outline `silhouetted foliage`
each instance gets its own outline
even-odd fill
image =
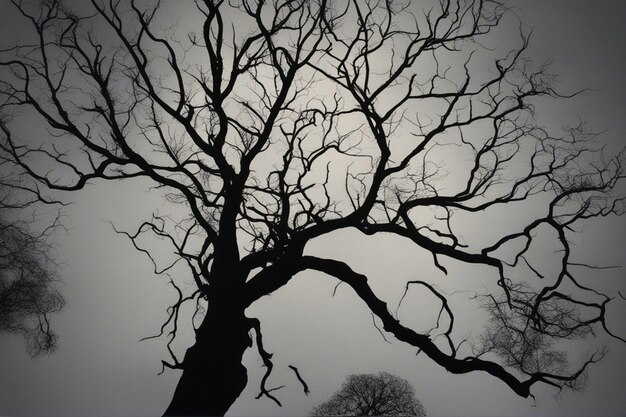
[[[326,402],[318,406],[312,411],[312,415],[319,416],[427,416],[421,403],[415,396],[414,390],[408,381],[397,376],[384,372],[376,375],[372,374],[350,375],[339,390]]]
[[[254,344],[266,369],[258,394],[280,404],[275,388],[267,387],[275,359],[264,348],[260,321],[244,314],[253,303],[286,285],[301,271],[316,271],[348,285],[389,336],[408,344],[454,375],[482,371],[501,381],[522,397],[529,397],[535,383],[574,388],[588,366],[604,356],[601,348],[570,368],[561,354],[546,354],[555,342],[592,336],[599,326],[612,335],[604,319],[609,296],[579,283],[572,266],[582,267],[571,253],[570,240],[582,221],[623,212],[623,199],[614,192],[623,177],[622,156],[608,157],[581,125],[559,136],[534,123],[533,102],[560,97],[545,66],[532,64],[526,55],[528,36],[521,32],[517,49],[501,52],[486,43],[507,12],[500,2],[489,0],[441,0],[432,2],[349,0],[205,1],[155,3],[148,1],[32,2],[10,1],[34,30],[18,45],[1,50],[0,106],[9,117],[0,121],[2,156],[40,184],[32,191],[77,191],[94,182],[135,179],[179,206],[175,213],[153,216],[131,232],[120,231],[154,262],[156,273],[169,274],[175,264],[164,264],[141,245],[150,234],[170,244],[177,259],[187,266],[196,286],[180,285],[186,277],[171,278],[178,297],[156,337],[165,336],[172,357],[162,365],[183,372],[166,414],[224,414],[249,382],[241,357]],[[406,292],[417,287],[441,303],[436,327],[422,332],[405,326],[369,284],[367,272],[344,261],[307,252],[309,243],[325,235],[340,239],[346,230],[358,231],[364,242],[371,236],[396,236],[421,254],[428,254],[441,275],[453,264],[482,265],[493,282],[493,298],[483,299],[493,319],[482,339],[457,340],[454,311],[447,295],[432,284],[430,275],[418,270],[418,279],[406,282]],[[181,359],[170,349],[185,315],[179,314],[187,304],[195,305],[195,343]],[[463,234],[458,215],[478,224],[495,213],[510,220],[497,237],[473,238]],[[561,264],[557,272],[549,271],[531,254],[538,236],[548,236]],[[33,120],[46,126],[35,134]],[[171,25],[174,14],[187,20]],[[530,222],[517,213],[536,215]],[[298,381],[305,381],[294,366]]]

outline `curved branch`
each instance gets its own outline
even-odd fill
[[[525,398],[531,396],[530,387],[537,382],[549,383],[553,385],[573,381],[582,373],[588,364],[597,362],[598,358],[594,355],[584,364],[582,369],[571,375],[558,375],[546,374],[538,372],[531,374],[528,380],[520,380],[497,363],[474,357],[467,357],[463,359],[458,359],[441,351],[428,336],[420,334],[400,324],[387,309],[387,305],[374,294],[367,282],[367,277],[356,272],[343,262],[310,256],[303,256],[299,262],[303,269],[310,269],[326,273],[350,285],[359,297],[375,315],[380,318],[386,331],[392,333],[396,338],[417,348],[449,372],[456,374],[461,374],[478,371],[486,372],[504,382],[516,393]]]
[[[281,402],[270,393],[285,387],[283,386],[275,387],[267,390],[266,384],[267,380],[271,374],[273,369],[273,364],[271,360],[273,355],[265,350],[263,346],[263,340],[260,325],[260,321],[255,318],[251,319],[248,319],[250,327],[255,332],[257,349],[260,356],[266,369],[264,376],[262,377],[259,394],[254,398],[258,399],[265,396],[275,402],[278,406],[282,406]]]

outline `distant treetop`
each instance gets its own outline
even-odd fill
[[[425,416],[426,412],[420,401],[415,396],[414,390],[408,381],[397,376],[384,372],[377,374],[370,374],[350,375],[343,384],[340,390],[335,393],[329,400],[312,409],[312,416],[334,416],[338,415],[347,416]]]

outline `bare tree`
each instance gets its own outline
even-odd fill
[[[312,415],[319,416],[425,416],[426,412],[420,401],[416,398],[414,390],[408,381],[397,376],[384,372],[376,374],[350,375],[339,390],[326,402],[318,406],[312,411]]]
[[[488,0],[439,0],[431,6],[392,0],[195,1],[197,11],[175,26],[165,19],[183,9],[182,3],[149,6],[150,1],[93,0],[77,7],[71,1],[47,0],[32,7],[25,2],[10,0],[34,29],[20,44],[2,50],[1,104],[12,120],[1,122],[3,155],[49,191],[78,191],[91,182],[136,179],[187,210],[184,217],[154,215],[133,232],[124,232],[143,253],[141,236],[151,235],[167,240],[196,282],[192,292],[172,281],[179,295],[159,333],[172,341],[177,335],[183,305],[196,304],[195,343],[181,359],[174,354],[163,365],[183,372],[166,414],[224,414],[248,383],[241,355],[254,344],[266,367],[259,394],[280,403],[267,383],[273,367],[272,356],[264,349],[260,321],[244,312],[259,299],[288,284],[301,271],[317,271],[348,285],[393,338],[412,346],[451,373],[486,372],[525,398],[536,383],[570,387],[604,354],[601,348],[571,369],[558,354],[555,362],[522,353],[538,339],[547,350],[551,342],[593,336],[597,326],[610,333],[604,317],[610,297],[578,282],[569,242],[581,220],[623,212],[623,200],[613,192],[623,176],[621,155],[610,159],[580,126],[559,137],[533,122],[533,100],[558,97],[545,66],[534,66],[525,55],[529,37],[521,34],[518,48],[502,53],[483,45],[507,13],[500,2]],[[481,264],[496,285],[489,309],[494,317],[485,338],[469,343],[456,339],[454,313],[446,295],[423,276],[406,284],[406,291],[417,286],[442,302],[437,328],[421,333],[404,325],[369,284],[364,271],[339,259],[324,258],[304,252],[310,242],[329,233],[338,238],[349,228],[363,235],[396,235],[417,250],[431,254],[435,266],[446,275],[450,264]],[[465,236],[454,216],[491,216],[496,211],[509,220],[499,237],[487,242]],[[530,254],[537,236],[550,236],[561,265],[557,272],[548,271]],[[26,117],[46,125],[34,134],[24,122]],[[530,222],[511,214],[511,208],[536,215]],[[159,274],[172,270],[151,256]],[[503,343],[502,328],[516,337]]]
[[[58,225],[57,220],[38,232],[23,215],[35,202],[31,199],[18,199],[19,187],[5,178],[0,183],[0,332],[19,334],[25,339],[28,353],[32,356],[53,352],[56,348],[57,336],[50,326],[50,314],[61,310],[64,305],[64,298],[55,287],[57,279],[57,267],[52,255],[52,248],[48,240],[50,232]]]

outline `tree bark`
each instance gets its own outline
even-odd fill
[[[165,416],[223,416],[239,396],[247,384],[247,372],[241,361],[245,350],[252,345],[249,333],[250,326],[242,308],[234,307],[238,304],[223,299],[215,302],[210,301],[207,313],[201,325],[196,332],[196,343],[186,351],[183,363],[183,372]]]

